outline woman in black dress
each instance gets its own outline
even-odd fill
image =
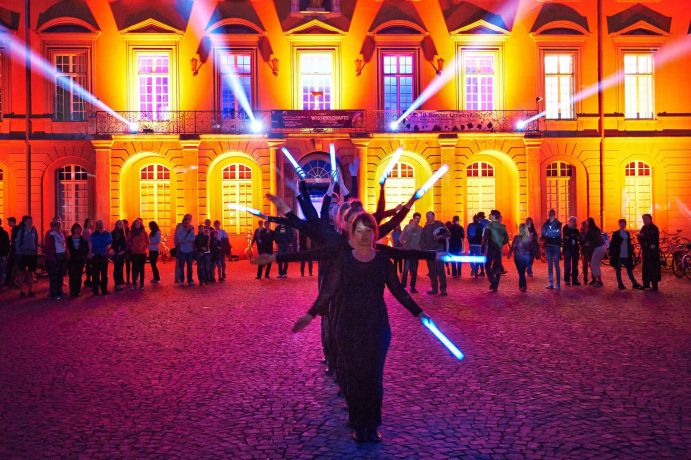
[[[341,252],[332,267],[325,284],[312,308],[294,324],[293,332],[301,331],[318,315],[328,309],[329,303],[336,294],[340,296],[339,316],[335,333],[338,346],[338,368],[343,374],[343,380],[349,413],[349,422],[354,431],[353,436],[357,442],[379,442],[382,435],[376,430],[381,423],[381,413],[383,394],[383,376],[384,364],[391,337],[388,315],[383,295],[385,284],[399,302],[415,316],[421,319],[428,317],[401,286],[393,266],[388,257],[375,250],[374,243],[379,231],[373,215],[363,212],[356,217],[352,223],[350,238],[352,250]]]

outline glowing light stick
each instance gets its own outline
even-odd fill
[[[455,255],[446,255],[442,257],[442,261],[447,262],[456,262],[477,263],[486,263],[486,257],[484,256]]]
[[[261,218],[266,218],[266,216],[260,211],[256,209],[232,203],[228,203],[228,208],[234,210],[247,212]]]
[[[403,150],[400,146],[394,153],[390,161],[387,165],[386,168],[382,174],[379,181],[380,185],[384,185],[388,177],[391,173],[395,167],[399,160],[403,151]]]
[[[296,172],[300,177],[303,181],[306,177],[306,175],[304,171],[299,165],[292,155],[290,153],[287,148],[283,147],[282,146],[281,150],[285,156],[290,162],[293,166]]]
[[[423,318],[421,321],[424,326],[454,355],[458,360],[462,360],[465,357],[461,350],[457,348],[455,344],[448,339],[437,327],[431,319]]]
[[[331,169],[331,173],[334,178],[334,182],[337,183],[338,181],[338,176],[336,160],[335,147],[333,143],[331,143],[330,146],[330,155]]]
[[[432,176],[416,191],[415,196],[416,199],[420,199],[448,170],[449,168],[447,164],[443,164]]]

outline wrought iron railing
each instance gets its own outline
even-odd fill
[[[410,133],[514,133],[537,134],[541,131],[535,110],[473,111],[447,110],[441,111],[418,110],[399,120],[401,114],[390,111],[342,110],[318,112],[323,116],[324,123],[320,122],[319,117],[304,116],[304,126],[299,117],[294,116],[296,111],[259,111],[254,113],[254,121],[243,112],[194,111],[142,112],[137,111],[115,112],[94,112],[88,117],[90,134],[101,135],[124,134],[173,134],[184,135],[207,134],[298,133],[383,133],[389,132]],[[292,116],[290,123],[281,123],[281,116]]]

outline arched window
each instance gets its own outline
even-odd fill
[[[650,165],[640,161],[635,161],[627,164],[625,168],[625,179],[623,195],[623,209],[624,215],[630,227],[639,227],[643,224],[641,216],[647,213],[652,213],[652,184],[651,169]]]
[[[495,169],[491,164],[484,162],[477,162],[467,166],[466,195],[466,202],[467,218],[466,222],[472,222],[472,216],[483,210],[487,214],[496,207],[495,184]]]
[[[575,184],[573,166],[565,162],[559,161],[548,164],[546,171],[546,199],[547,211],[554,209],[558,218],[562,223],[566,223],[570,215],[575,214],[575,194],[574,190]]]
[[[315,159],[308,162],[302,167],[305,173],[308,180],[311,179],[319,181],[324,180],[324,179],[328,181],[330,176],[331,170],[331,166],[329,161],[320,159]]]
[[[170,171],[166,166],[159,164],[151,164],[140,169],[140,216],[143,220],[145,226],[148,226],[148,222],[153,220],[157,222],[160,228],[167,229],[171,227],[171,198]]]
[[[391,208],[403,203],[407,202],[416,190],[416,186],[414,174],[414,168],[409,163],[398,162],[392,171],[386,184],[385,193],[387,208]],[[411,208],[410,216],[415,212]]]
[[[244,234],[252,230],[252,218],[250,214],[232,209],[228,209],[228,204],[235,204],[247,207],[253,207],[252,176],[252,171],[250,167],[243,164],[237,163],[228,165],[223,169],[222,184],[223,220],[224,227],[229,233],[239,235]]]
[[[315,158],[303,164],[302,168],[306,175],[306,180],[312,203],[316,209],[320,214],[324,196],[329,186],[331,171],[331,164],[327,157],[326,159],[322,158]],[[298,206],[298,216],[303,217],[301,208]]]
[[[68,165],[56,170],[56,215],[61,217],[65,228],[69,228],[75,223],[82,223],[89,215],[88,188],[88,174],[85,168],[77,165]]]

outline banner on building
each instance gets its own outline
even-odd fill
[[[365,115],[363,110],[273,110],[271,113],[271,124],[272,130],[291,129],[356,129],[364,127],[365,121]]]

